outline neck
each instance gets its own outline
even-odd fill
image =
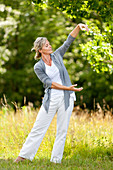
[[[44,61],[50,61],[51,59],[50,54],[46,54],[45,56],[43,53],[42,58]]]
[[[42,55],[42,59],[47,65],[51,66],[52,61],[51,58],[50,54],[46,55]]]

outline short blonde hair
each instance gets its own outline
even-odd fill
[[[36,52],[36,54],[34,58],[35,58],[35,60],[39,59],[41,57],[41,53],[38,51],[43,48],[42,47],[46,42],[47,38],[45,37],[38,37],[34,42],[34,46],[31,50],[31,51],[35,50]]]

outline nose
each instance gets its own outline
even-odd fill
[[[49,44],[49,48],[52,48],[51,44],[50,46]]]

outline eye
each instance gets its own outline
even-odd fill
[[[47,47],[51,44],[46,44],[46,48]]]

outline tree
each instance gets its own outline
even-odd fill
[[[90,30],[88,34],[91,39],[91,40],[86,43],[87,44],[80,44],[81,48],[82,54],[87,57],[87,59],[91,65],[91,66],[97,73],[102,72],[106,72],[113,73],[113,45],[112,43],[113,41],[112,36],[113,26],[112,22],[109,26],[105,27],[105,31],[104,31],[101,33],[98,27],[92,23],[90,21],[89,23],[90,27],[89,25]]]
[[[14,101],[22,103],[25,95],[28,101],[34,102],[35,105],[39,105],[41,101],[41,97],[43,96],[43,87],[41,82],[37,78],[34,72],[33,67],[36,61],[33,58],[36,53],[31,53],[31,49],[33,45],[34,40],[39,36],[43,36],[47,37],[50,42],[54,42],[53,49],[56,49],[67,37],[68,28],[64,29],[67,23],[67,28],[69,23],[63,16],[59,17],[60,13],[55,10],[51,13],[51,10],[47,10],[43,9],[38,12],[34,12],[33,7],[25,1],[19,0],[15,1],[15,0],[11,1],[7,0],[2,2],[2,9],[1,13],[2,27],[0,27],[1,42],[0,47],[4,47],[4,53],[5,59],[7,56],[7,61],[2,64],[2,68],[6,71],[0,74],[0,98],[5,94],[9,102]],[[62,33],[61,37],[57,36]],[[2,52],[1,51],[0,56],[2,56]],[[8,53],[8,56],[5,54]],[[1,57],[3,63],[3,58],[2,58]]]
[[[71,18],[72,22],[78,23],[81,22],[87,23],[90,28],[90,40],[83,49],[83,46],[85,45],[81,45],[83,53],[87,58],[89,62],[94,69],[97,73],[102,72],[107,72],[105,71],[112,73],[113,71],[113,38],[112,34],[113,28],[113,1],[111,0],[107,1],[107,0],[102,1],[98,0],[92,1],[94,0],[90,0],[88,1],[84,0],[80,1],[78,0],[75,2],[69,0],[55,1],[50,0],[46,1],[33,0],[32,2],[35,4],[36,11],[40,7],[46,7],[50,8],[51,6],[65,13]]]
[[[90,62],[91,59],[86,59],[92,55],[90,54],[87,50],[88,42],[93,55],[95,51],[97,55],[99,53],[94,49],[96,45],[95,43],[101,39],[94,34],[99,32],[98,36],[102,36],[102,40],[103,38],[106,45],[109,41],[111,46],[113,42],[112,35],[112,27],[111,23],[107,21],[107,16],[104,22],[104,17],[100,19],[100,15],[96,14],[96,10],[91,10],[87,9],[86,11],[89,15],[80,15],[77,17],[68,12],[68,13],[64,10],[65,6],[70,7],[67,1],[57,1],[56,3],[61,3],[61,8],[58,4],[58,7],[53,5],[51,7],[49,4],[50,1],[48,0],[48,3],[43,3],[46,2],[42,0],[37,2],[35,6],[31,2],[33,1],[14,0],[10,1],[8,0],[2,1],[1,2],[2,7],[0,12],[1,20],[0,25],[3,24],[0,28],[0,59],[2,62],[2,69],[4,69],[0,74],[0,97],[2,97],[5,93],[9,103],[16,101],[18,103],[22,104],[24,96],[26,96],[27,100],[33,102],[35,106],[39,106],[41,99],[43,95],[43,89],[42,84],[37,78],[34,72],[33,67],[36,61],[33,58],[36,53],[31,53],[31,49],[34,41],[38,36],[43,36],[47,37],[51,44],[54,50],[60,46],[66,39],[68,35],[76,25],[76,24],[80,22],[87,23],[87,21],[94,24],[91,27],[90,33],[86,36],[85,32],[80,32],[76,39],[72,44],[67,52],[64,57],[64,63],[69,73],[71,80],[73,84],[77,83],[79,86],[83,86],[84,90],[77,94],[77,104],[80,104],[80,96],[83,95],[83,102],[85,102],[89,108],[93,108],[93,101],[95,97],[96,102],[102,103],[102,99],[105,98],[106,101],[111,107],[113,102],[113,85],[112,87],[113,77],[111,73],[111,75],[106,72],[102,73],[101,65],[98,67],[93,67],[93,63]],[[77,7],[83,3],[85,1],[79,2],[77,0]],[[94,70],[95,68],[99,68],[99,73],[97,74]],[[74,7],[75,5],[71,0],[70,3]],[[101,51],[101,48],[96,49]],[[62,4],[64,6],[62,9]],[[81,9],[80,11],[85,11]]]

